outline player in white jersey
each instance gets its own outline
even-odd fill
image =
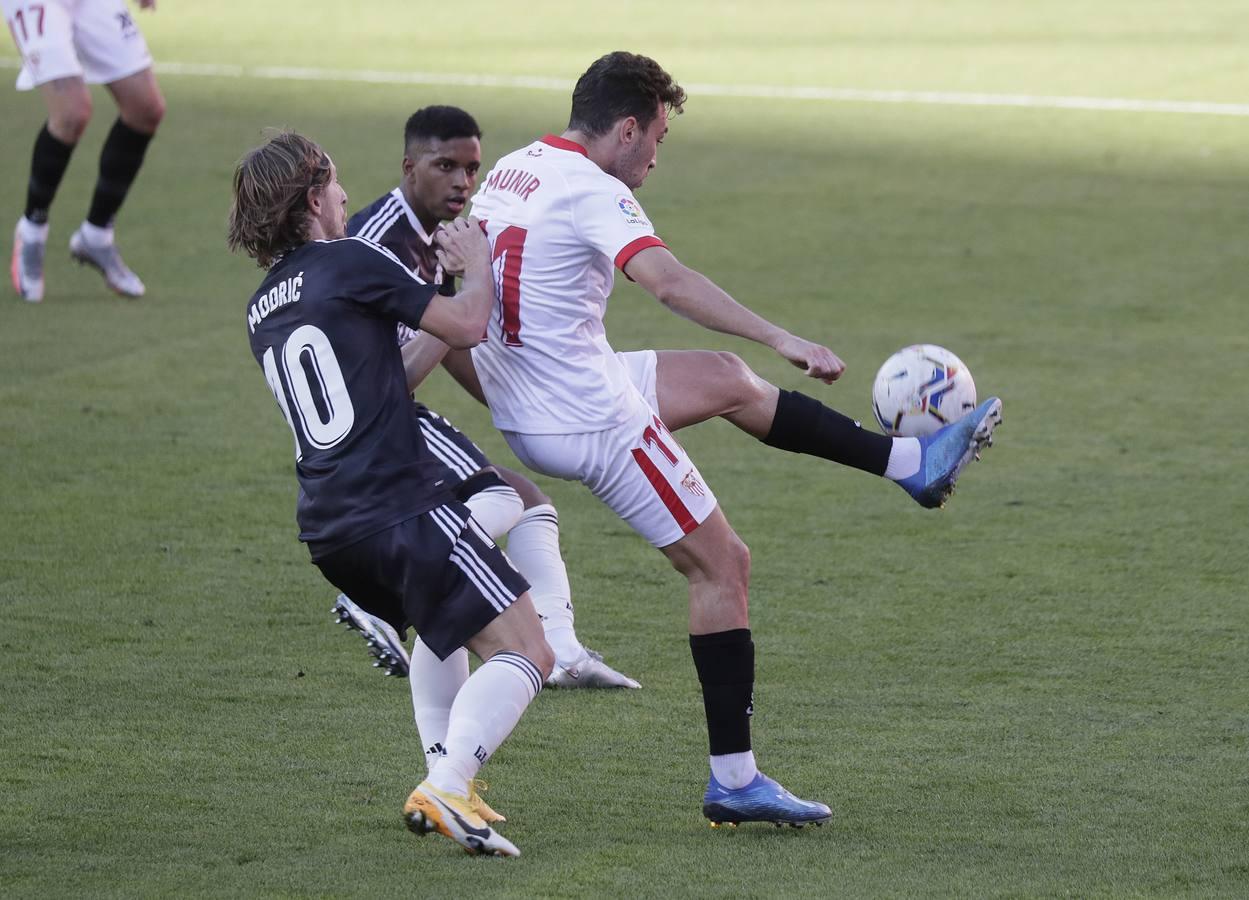
[[[602,318],[617,268],[679,314],[708,328],[764,343],[812,377],[830,384],[845,368],[829,348],[798,337],[749,311],[704,276],[682,265],[665,246],[633,194],[654,166],[670,112],[680,112],[686,94],[656,62],[620,51],[598,59],[576,82],[569,125],[562,136],[549,135],[500,159],[473,200],[473,214],[488,224],[499,294],[487,340],[472,353],[494,420],[519,458],[536,471],[582,482],[663,553],[689,581],[691,648],[705,698],[712,771],[702,809],[712,823],[760,820],[799,824],[825,821],[832,814],[826,805],[797,799],[757,770],[750,743],[754,658],[748,615],[749,551],[726,521],[709,487],[669,432],[719,415],[773,447],[818,456],[894,479],[925,507],[944,504],[961,469],[986,445],[1000,417],[1000,401],[993,397],[965,419],[925,439],[892,439],[869,431],[810,397],[769,385],[733,354],[710,351],[614,352],[607,339]]]
[[[148,145],[164,115],[165,103],[152,72],[152,57],[123,0],[45,0],[39,4],[23,0],[0,0],[7,24],[24,62],[16,83],[19,90],[39,89],[49,115],[34,144],[25,210],[16,227],[10,269],[14,290],[27,302],[40,302],[44,295],[44,272],[49,210],[76,145],[91,118],[92,104],[87,83],[104,83],[118,105],[119,114],[101,149],[99,174],[86,218],[69,240],[71,257],[99,271],[112,291],[135,298],[146,291],[142,281],[124,264],[114,242],[113,222],[141,166]],[[155,0],[138,0],[140,8],[155,8]]]
[[[639,683],[608,666],[599,654],[582,645],[576,633],[569,581],[560,552],[558,515],[550,499],[526,476],[490,462],[473,442],[441,416],[418,403],[417,418],[432,453],[447,467],[446,478],[483,528],[495,541],[506,535],[508,556],[531,584],[534,603],[557,661],[547,685],[565,688],[639,688]],[[454,294],[454,278],[444,275],[437,258],[434,236],[444,222],[461,214],[473,190],[481,164],[481,130],[471,114],[458,107],[435,105],[416,110],[405,123],[402,177],[398,186],[352,216],[346,230],[385,246],[424,281],[439,284],[443,294]],[[380,666],[392,674],[409,676],[427,753],[436,753],[446,724],[422,723],[419,711],[433,705],[418,699],[418,694],[455,694],[456,683],[468,678],[467,654],[462,651],[445,661],[436,658],[417,641],[410,660],[398,635],[389,635],[385,623],[373,622],[346,597],[334,605],[340,620],[362,633]],[[400,341],[416,374],[409,382],[412,387],[440,360],[476,396],[480,396],[466,351],[449,351],[445,344],[400,325]],[[409,341],[425,345],[414,350]]]

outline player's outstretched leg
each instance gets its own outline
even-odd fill
[[[924,480],[918,488],[904,487],[922,505],[933,508],[946,502],[960,471],[988,441],[989,436],[1000,420],[1000,402],[997,416],[986,425],[980,415],[979,445],[964,459],[962,450],[952,462],[944,449],[934,455],[918,438],[886,436],[861,427],[860,423],[800,392],[779,389],[754,373],[741,359],[732,353],[712,351],[659,351],[656,355],[656,392],[661,416],[669,429],[675,430],[720,416],[770,447],[818,457],[909,485],[919,472]],[[973,415],[984,412],[984,403]],[[958,442],[947,435],[944,441]]]
[[[928,508],[942,507],[953,492],[959,475],[964,467],[972,461],[979,458],[981,450],[992,445],[994,429],[1002,422],[1002,401],[996,397],[992,397],[977,406],[973,412],[930,435],[918,438],[921,456],[917,470],[909,477],[899,479],[897,483],[921,505]]]

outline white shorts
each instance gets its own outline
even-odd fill
[[[629,422],[605,431],[576,434],[526,434],[502,432],[512,450],[525,465],[548,476],[580,481],[652,545],[661,548],[674,544],[708,518],[718,503],[690,458],[660,420],[655,399],[655,355],[653,351],[618,354],[638,392],[638,412]]]
[[[27,0],[0,0],[0,6],[23,62],[16,84],[17,90],[28,90],[54,80],[70,77],[83,77],[86,82],[108,84],[149,68],[153,64],[150,52],[124,0],[46,0],[40,3]]]

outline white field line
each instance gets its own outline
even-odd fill
[[[800,86],[744,85],[694,83],[683,85],[691,96],[715,96],[744,99],[770,99],[808,101],[940,105],[1180,114],[1249,117],[1249,103],[1230,103],[1090,97],[926,91],[880,90]],[[572,92],[572,80],[534,76],[364,70],[343,70],[297,67],[244,66],[227,64],[156,62],[156,71],[164,75],[245,79],[348,82],[400,85],[435,85],[469,87],[487,87]],[[0,57],[0,68],[18,68],[20,59]]]

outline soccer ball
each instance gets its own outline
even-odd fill
[[[957,356],[940,346],[921,344],[906,347],[891,356],[878,371],[873,386],[873,410],[880,427],[888,434],[898,436],[918,436],[930,434],[971,412],[977,404],[976,388],[971,373]]]

